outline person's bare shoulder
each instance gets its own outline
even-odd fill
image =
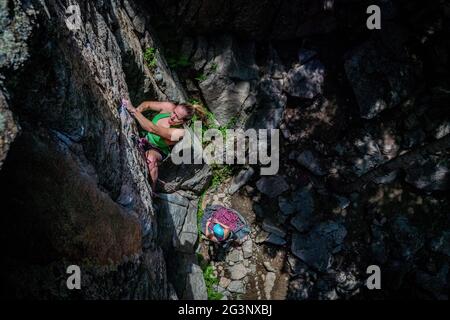
[[[173,103],[168,101],[166,102],[159,102],[160,111],[164,113],[171,112],[175,109],[176,105]]]

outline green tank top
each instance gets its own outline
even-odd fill
[[[170,151],[169,146],[162,137],[156,134],[149,132],[146,135],[147,140],[153,145],[158,148],[167,155]],[[152,123],[156,125],[157,125],[157,122],[161,119],[170,117],[170,113],[159,113],[152,119]],[[178,126],[172,126],[175,127],[180,127]]]

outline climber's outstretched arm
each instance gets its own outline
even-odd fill
[[[143,112],[149,110],[151,110],[159,112],[171,112],[175,109],[176,105],[173,103],[169,102],[149,101],[143,101],[137,108],[138,112]]]
[[[132,114],[139,123],[144,130],[154,133],[158,135],[167,140],[175,142],[179,141],[184,135],[184,129],[172,128],[167,128],[158,126],[154,124],[139,112],[138,109],[131,106],[127,106],[128,111]]]
[[[217,238],[215,237],[213,233],[210,233],[208,229],[210,223],[209,220],[206,224],[206,228],[205,233],[206,237],[211,241],[219,243],[217,242],[219,242]]]

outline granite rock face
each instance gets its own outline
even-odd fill
[[[292,249],[293,254],[312,267],[322,272],[326,271],[332,265],[333,254],[338,253],[342,248],[343,243],[347,233],[345,227],[341,224],[332,221],[328,221],[318,225],[306,235],[295,233],[293,237],[291,251]]]
[[[241,171],[229,185],[218,185],[215,201],[230,200],[244,211],[253,211],[250,239],[227,255],[222,264],[212,260],[213,273],[220,277],[219,290],[228,299],[253,294],[253,298],[333,299],[398,298],[399,291],[408,297],[448,299],[449,233],[448,208],[450,124],[447,110],[450,103],[448,37],[449,6],[444,2],[426,8],[411,2],[381,1],[383,30],[367,33],[364,17],[369,1],[246,1],[77,1],[0,0],[0,191],[3,259],[1,275],[8,297],[58,299],[207,299],[206,285],[195,253],[198,242],[197,203],[216,172],[206,165],[174,165],[169,159],[160,166],[160,179],[164,181],[159,197],[151,199],[147,168],[134,143],[139,130],[126,110],[118,108],[121,96],[137,104],[144,100],[185,101],[195,98],[205,103],[214,115],[214,126],[281,130],[280,169],[276,176],[255,176],[259,165]],[[374,263],[382,267],[384,281],[382,294],[365,291],[364,278],[367,266]],[[67,265],[79,264],[83,271],[81,295],[65,289]],[[82,23],[79,30],[67,29],[65,7],[80,4]],[[148,63],[148,49],[153,48],[155,61]],[[284,270],[291,276],[284,283],[279,271]],[[277,260],[287,262],[284,269]]]
[[[414,68],[412,64],[402,61],[403,56],[397,56],[391,51],[384,50],[383,44],[370,41],[359,46],[345,63],[345,69],[348,78],[353,87],[354,92],[359,105],[361,117],[367,119],[372,119],[382,111],[400,104],[412,91],[414,87]]]
[[[1,91],[0,92],[0,169],[7,154],[11,143],[15,138],[19,130],[16,123],[13,118],[12,112],[9,109],[6,100]]]
[[[61,285],[66,278],[66,266],[78,263],[84,275],[82,285],[90,290],[83,290],[80,297],[90,299],[167,299],[173,296],[167,276],[166,259],[159,242],[156,212],[151,198],[146,166],[131,138],[137,135],[137,128],[127,112],[118,108],[121,98],[130,98],[135,105],[144,99],[184,101],[186,95],[157,49],[157,64],[151,72],[143,60],[145,47],[158,47],[157,40],[151,32],[141,7],[134,2],[110,1],[106,2],[64,1],[57,4],[50,1],[0,1],[1,44],[0,65],[0,123],[1,199],[12,215],[2,215],[3,222],[11,226],[2,234],[3,244],[14,242],[14,247],[4,248],[6,263],[2,265],[2,273],[10,287],[4,290],[13,296],[44,299],[51,298],[71,298],[74,294]],[[183,225],[180,242],[192,250],[197,234],[195,215],[190,211],[188,222]],[[65,9],[70,5],[79,5],[82,22],[78,31],[67,28]],[[205,292],[203,277],[190,281],[190,286],[200,292]],[[10,145],[21,127],[21,135]]]
[[[183,34],[190,29],[202,33],[215,32],[223,32],[238,33],[244,36],[259,40],[286,40],[313,34],[323,34],[335,29],[335,18],[331,10],[326,10],[325,5],[321,2],[306,0],[292,2],[254,1],[241,2],[237,1],[229,2],[225,0],[212,2],[192,1],[182,1],[175,3],[165,0],[159,0],[153,5],[149,6],[149,10],[158,22],[156,26],[157,30],[170,30],[176,34]],[[324,23],[317,24],[318,19]]]

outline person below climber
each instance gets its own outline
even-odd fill
[[[175,145],[183,136],[185,132],[182,125],[191,120],[195,113],[202,113],[200,105],[193,105],[185,103],[177,104],[170,102],[146,101],[142,102],[136,109],[129,101],[124,99],[122,102],[125,107],[147,133],[144,138],[139,139],[139,143],[144,152],[151,179],[153,196],[158,178],[158,167],[161,161],[169,155],[171,146]],[[142,113],[149,110],[159,112],[151,121],[145,117]]]
[[[219,243],[225,241],[229,237],[230,233],[230,228],[213,218],[210,218],[206,223],[206,227],[204,231],[207,238],[212,241]]]

